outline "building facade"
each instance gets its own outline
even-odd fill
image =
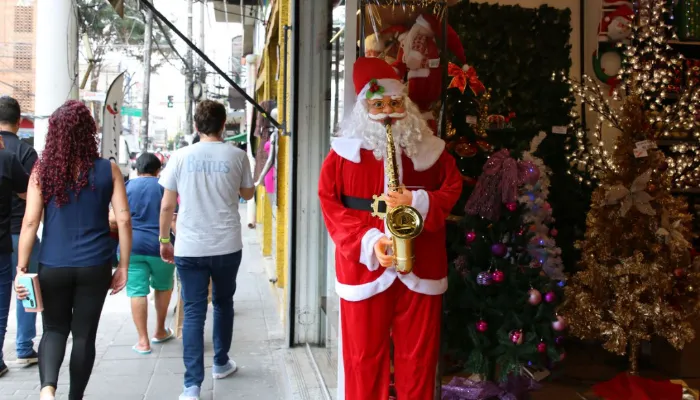
[[[33,113],[34,106],[36,32],[36,6],[32,1],[0,0],[0,94],[10,95],[18,100],[24,113]]]

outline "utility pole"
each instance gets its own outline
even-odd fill
[[[153,14],[149,8],[146,17],[146,21],[144,43],[144,73],[142,105],[141,132],[142,152],[147,152],[148,148],[149,116],[150,88],[151,62],[152,40]]]
[[[201,0],[200,5],[200,39],[199,44],[200,48],[204,53],[205,49],[205,15],[206,11],[205,2]],[[200,56],[199,63],[199,72],[200,76],[198,82],[204,86],[206,82],[206,71],[205,64],[204,60]]]
[[[186,101],[186,119],[185,134],[187,137],[191,137],[193,130],[193,100],[190,92],[193,82],[193,54],[192,49],[188,46],[186,58],[187,65],[185,67],[186,82],[185,87],[186,93],[185,97]],[[187,0],[187,18],[188,22],[187,29],[187,36],[189,40],[192,40],[193,32],[193,0]]]

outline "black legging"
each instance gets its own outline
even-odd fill
[[[70,332],[73,336],[73,344],[70,361],[70,385],[69,400],[82,399],[91,374],[95,358],[95,342],[100,317],[106,295],[111,283],[112,271],[111,264],[92,267],[40,267],[39,278],[44,307],[42,314],[43,322],[43,333],[39,349],[39,360],[41,387],[50,386],[56,388],[61,364],[64,358],[67,340]]]

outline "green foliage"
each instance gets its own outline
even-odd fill
[[[535,365],[546,366],[549,359],[559,360],[561,350],[554,341],[559,334],[552,329],[552,322],[556,320],[555,309],[563,295],[563,288],[543,274],[541,269],[529,267],[532,260],[526,249],[532,237],[528,232],[528,225],[523,223],[522,206],[512,213],[503,206],[502,215],[498,221],[490,221],[477,216],[464,218],[459,231],[476,233],[476,240],[468,245],[462,233],[461,241],[454,241],[451,252],[459,256],[450,269],[448,291],[445,298],[446,310],[445,340],[448,354],[455,360],[466,360],[466,362],[457,362],[454,367],[472,372],[484,374],[491,379],[507,376],[511,372],[517,372],[520,366],[529,362]],[[504,282],[483,286],[477,283],[478,273],[497,270],[504,272],[505,278]],[[528,303],[530,288],[538,289],[544,297],[547,292],[555,292],[557,300],[552,303],[543,302],[534,306]],[[492,254],[491,247],[495,243],[505,243],[509,250],[507,257],[497,257]],[[509,335],[513,330],[522,330],[525,338],[521,345],[513,344]],[[486,321],[489,327],[486,332],[478,332],[475,324],[481,320]],[[536,350],[540,340],[546,344],[549,358]]]
[[[78,0],[76,5],[78,10],[79,26],[82,42],[84,33],[88,38],[90,47],[93,53],[93,59],[95,66],[93,73],[93,79],[99,76],[100,67],[105,55],[112,51],[117,51],[143,61],[143,48],[145,36],[145,17],[135,4],[131,4],[127,1],[125,5],[125,12],[123,20],[105,0]],[[162,59],[152,63],[152,73],[162,64],[172,51],[168,43],[171,35],[168,29],[162,30],[154,20],[152,35],[154,51],[160,52]],[[87,58],[88,54],[82,54],[82,57]]]

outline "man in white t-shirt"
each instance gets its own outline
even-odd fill
[[[233,297],[236,287],[236,278],[242,255],[241,223],[238,209],[240,197],[250,200],[255,193],[249,162],[245,152],[223,141],[222,136],[227,115],[225,107],[217,102],[207,100],[198,104],[195,115],[195,126],[201,138],[199,142],[176,151],[161,174],[160,183],[165,189],[160,216],[160,252],[163,260],[176,264],[182,287],[181,294],[184,305],[183,338],[183,357],[185,366],[184,389],[179,400],[199,400],[200,390],[204,377],[204,327],[207,309],[208,285],[212,281],[212,301],[214,308],[214,324],[213,341],[215,354],[212,371],[214,379],[221,379],[234,373],[238,367],[228,356],[232,340],[233,318]],[[179,195],[180,200],[177,224],[177,241],[174,248],[170,240],[170,228]]]

